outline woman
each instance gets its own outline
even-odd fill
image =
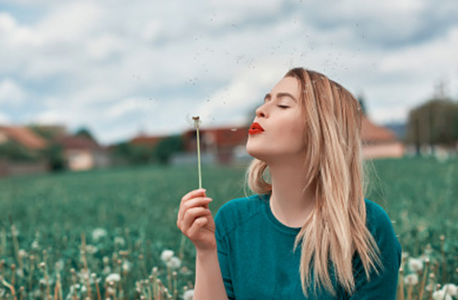
[[[385,299],[395,299],[402,250],[389,218],[383,208],[364,197],[366,189],[360,138],[362,118],[359,102],[343,87],[320,73],[295,67],[266,95],[264,102],[256,111],[256,117],[250,129],[246,150],[254,158],[247,172],[247,183],[256,194],[230,201],[221,206],[213,220],[208,204],[213,200],[206,197],[205,190],[193,190],[182,198],[177,223],[181,231],[194,243],[197,252],[196,267],[195,299]]]

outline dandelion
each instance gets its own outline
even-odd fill
[[[454,284],[445,284],[442,289],[448,294],[446,295],[455,296],[455,298],[458,294],[458,289],[456,285]]]
[[[106,282],[119,282],[121,278],[119,274],[115,273],[113,273],[109,275],[106,278]]]
[[[93,230],[92,234],[92,238],[94,242],[97,242],[102,238],[107,236],[107,231],[105,229],[101,228],[97,228]]]
[[[95,254],[98,250],[98,248],[93,245],[86,245],[86,252],[89,254]]]
[[[180,267],[181,265],[181,260],[177,257],[173,256],[175,257],[173,257],[167,262],[167,266],[173,269],[176,269]]]
[[[422,270],[423,268],[423,261],[419,259],[414,258],[410,258],[408,263],[409,267],[409,271],[410,270],[414,272],[418,272]]]
[[[37,240],[34,240],[31,245],[32,249],[39,249],[39,244]]]
[[[122,237],[118,237],[120,236],[116,237],[115,236],[114,243],[118,245],[123,246],[125,245],[125,239]]]
[[[125,260],[122,265],[122,268],[124,272],[129,272],[131,268],[131,263],[129,261]]]
[[[184,300],[193,300],[194,294],[194,289],[190,289],[192,290],[188,290],[184,292],[183,297]]]
[[[404,279],[406,285],[414,285],[418,284],[418,275],[416,274],[411,274],[407,275]]]
[[[436,291],[432,294],[432,298],[435,300],[453,300],[452,297],[447,294],[446,294],[444,290],[438,290],[440,291]]]
[[[164,250],[161,254],[161,260],[165,261],[163,262],[168,262],[173,256],[174,255],[174,251],[170,250]]]
[[[19,257],[27,257],[28,255],[28,254],[24,249],[20,249],[18,252]]]

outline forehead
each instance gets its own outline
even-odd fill
[[[286,92],[290,93],[298,97],[295,98],[298,99],[299,93],[299,83],[297,79],[293,77],[286,77],[284,78],[283,78],[276,84],[272,90],[273,93]]]

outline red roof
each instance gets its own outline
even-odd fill
[[[90,138],[78,136],[65,136],[57,138],[56,137],[56,142],[64,147],[65,150],[104,150],[104,147],[101,146],[96,142],[90,139]]]
[[[362,127],[361,138],[363,142],[387,142],[396,141],[396,134],[392,130],[373,124],[364,114],[362,121]]]
[[[8,138],[13,140],[17,142],[30,149],[38,150],[39,149],[43,149],[47,147],[47,143],[45,139],[37,135],[33,131],[26,127],[14,126],[0,126],[0,130],[8,136]]]
[[[141,145],[145,146],[152,147],[156,146],[158,142],[159,142],[165,137],[151,136],[147,136],[141,135],[131,139],[130,144],[137,145]]]

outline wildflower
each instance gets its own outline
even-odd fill
[[[405,259],[409,257],[409,253],[407,252],[402,252],[402,259]]]
[[[418,284],[418,275],[416,274],[411,274],[407,275],[404,279],[404,280],[406,284],[407,285],[414,285]]]
[[[131,267],[131,263],[129,261],[125,260],[122,265],[122,267],[123,271],[128,272],[130,271]]]
[[[181,265],[181,260],[177,257],[173,256],[175,257],[173,257],[166,263],[168,267],[173,268],[171,269],[176,269],[180,267]]]
[[[117,244],[121,246],[124,246],[125,245],[125,241],[123,237],[118,237],[120,236],[116,237],[115,236],[114,243]]]
[[[64,268],[64,261],[65,260],[62,259],[58,260],[55,264],[55,269],[59,272],[61,272]]]
[[[192,290],[188,290],[184,292],[183,297],[184,300],[193,300],[194,294],[194,289],[190,289]]]
[[[425,286],[425,290],[429,292],[433,291],[434,287],[434,284],[432,283],[430,283]]]
[[[106,282],[119,282],[121,278],[120,279],[120,275],[116,273],[113,273],[109,275],[106,278]]]
[[[442,289],[443,290],[448,294],[446,295],[454,296],[456,297],[458,293],[458,290],[456,285],[452,284],[445,284]]]
[[[89,254],[95,254],[98,250],[98,248],[93,245],[87,245],[86,248],[86,252]]]
[[[24,249],[20,249],[18,252],[19,257],[27,257],[28,255],[28,254]]]
[[[409,269],[414,272],[418,272],[422,270],[423,268],[423,264],[422,260],[414,258],[410,258],[408,263],[409,265]]]
[[[19,234],[19,230],[13,225],[12,227],[11,225],[12,235],[17,237]]]
[[[110,273],[111,271],[111,270],[110,266],[105,266],[102,272],[102,273],[106,275]]]
[[[37,240],[34,240],[32,243],[31,247],[33,248],[31,249],[39,249],[39,244]]]
[[[93,230],[92,234],[92,238],[94,242],[97,242],[102,238],[107,236],[107,231],[105,229],[101,228],[97,228]]]
[[[161,258],[164,262],[168,262],[172,257],[174,255],[174,251],[170,250],[164,250],[161,255]]]
[[[452,300],[452,297],[447,294],[446,295],[444,290],[438,290],[440,291],[435,291],[432,295],[433,299],[436,300]]]

